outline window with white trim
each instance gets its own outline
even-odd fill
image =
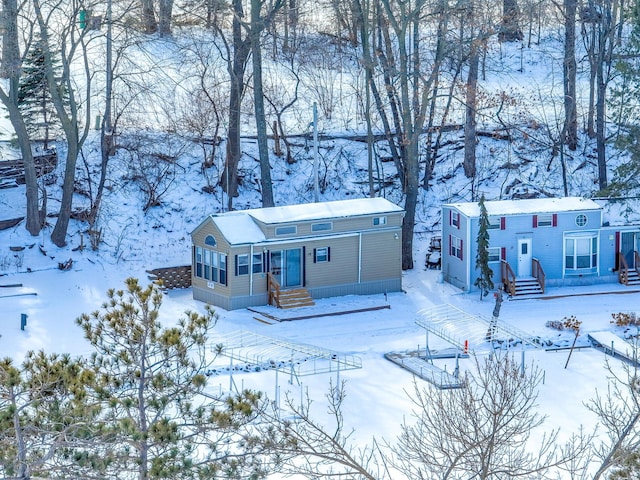
[[[452,210],[450,219],[451,221],[451,225],[456,227],[459,228],[460,226],[460,213],[458,212],[453,212]]]
[[[263,258],[264,258],[262,253],[254,253],[253,255],[252,268],[252,272],[255,273],[263,273],[264,271],[264,263]]]
[[[569,235],[565,236],[565,273],[569,275],[576,274],[594,273],[597,271],[598,251],[598,241],[597,234],[592,233],[585,235]]]
[[[279,236],[280,235],[296,234],[297,232],[297,226],[295,225],[290,225],[288,226],[284,226],[276,227],[275,230],[275,234]]]
[[[314,232],[327,231],[331,231],[332,229],[332,223],[330,222],[326,222],[322,223],[315,223],[311,225],[311,231]]]
[[[226,285],[227,283],[227,258],[226,254],[205,248],[197,246],[195,248],[195,277],[202,278],[208,281],[219,283]]]
[[[322,247],[318,248],[314,248],[314,263],[319,263],[328,262],[329,260],[329,247]]]
[[[249,254],[240,254],[236,256],[236,275],[249,275]]]
[[[458,258],[462,260],[463,258],[463,250],[462,252],[463,243],[462,239],[452,235],[450,237],[450,255]]]
[[[580,214],[576,216],[576,218],[575,222],[577,226],[582,227],[586,225],[588,220],[586,215],[582,214]]]
[[[547,214],[538,214],[537,217],[537,227],[549,227],[553,226],[553,214],[549,213],[545,213]]]
[[[500,262],[501,258],[501,247],[490,247],[486,250],[488,250],[488,261],[489,263]]]
[[[382,217],[374,217],[373,220],[373,225],[375,226],[386,225],[387,222],[387,218],[384,216],[380,216]]]
[[[488,225],[488,229],[501,229],[502,217],[490,216],[488,218],[489,223]]]

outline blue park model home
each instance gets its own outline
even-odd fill
[[[603,208],[593,200],[571,197],[521,200],[486,201],[485,205],[489,218],[489,259],[495,285],[503,284],[506,292],[513,296],[522,294],[543,293],[546,286],[563,286],[618,282],[628,285],[640,283],[638,276],[640,268],[640,225],[612,225],[603,221]],[[442,206],[442,240],[443,244],[442,269],[444,280],[466,291],[475,290],[474,283],[480,272],[475,268],[480,214],[479,203],[450,203]]]

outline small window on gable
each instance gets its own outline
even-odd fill
[[[328,247],[322,247],[320,248],[315,248],[314,251],[314,263],[318,263],[327,262],[330,260],[330,248]]]
[[[328,231],[332,230],[332,223],[330,222],[326,222],[324,223],[316,223],[311,225],[311,231],[313,232]]]
[[[211,235],[207,235],[207,236],[204,243],[209,246],[216,246],[216,242],[214,237]]]
[[[297,232],[297,226],[293,225],[288,225],[290,226],[286,226],[276,227],[275,232],[276,235],[281,235],[296,234]]]
[[[586,225],[587,223],[587,219],[586,215],[582,214],[578,214],[580,215],[577,215],[575,222],[577,226],[582,227]]]
[[[379,217],[374,217],[373,220],[373,225],[375,226],[386,225],[387,221],[387,218],[383,216]]]

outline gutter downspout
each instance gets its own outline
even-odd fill
[[[362,283],[361,282],[361,277],[362,257],[362,232],[359,232],[358,237],[359,242],[358,247],[358,284]]]
[[[250,275],[250,297],[253,296],[253,285],[254,281],[253,266],[253,260],[254,246],[252,243],[250,246],[249,271]]]

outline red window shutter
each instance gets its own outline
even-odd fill
[[[537,228],[538,226],[538,217],[537,215],[533,215],[533,228]]]
[[[463,240],[460,240],[460,254],[459,256],[460,260],[463,260],[463,251],[464,253],[463,244]]]
[[[500,257],[501,255],[501,260],[506,260],[506,247],[501,247],[501,252]]]
[[[448,246],[448,251],[450,256],[454,255],[453,254],[452,245],[452,237],[453,236],[449,235],[448,240],[449,245]]]
[[[552,217],[552,226],[555,227],[557,226],[557,214],[553,214]]]
[[[501,217],[500,220],[500,228],[501,230],[505,230],[506,228],[506,217]]]
[[[457,229],[460,229],[461,227],[461,216],[459,212],[457,212]]]
[[[452,225],[453,223],[453,214],[452,210],[449,210],[449,224]]]
[[[330,262],[331,260],[331,247],[327,247],[327,261]]]

